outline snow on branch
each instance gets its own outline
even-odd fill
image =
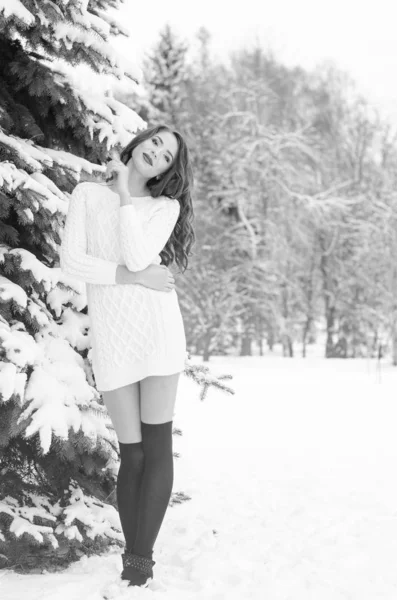
[[[106,167],[91,162],[81,157],[79,157],[66,151],[52,149],[50,148],[45,148],[46,154],[48,154],[59,167],[72,173],[78,182],[80,179],[81,171],[90,174],[97,173],[101,173],[105,171]]]
[[[34,171],[30,175],[18,168],[11,162],[0,162],[0,189],[7,186],[9,192],[20,186],[33,189],[45,197],[49,197],[50,191],[61,199],[65,199],[64,195],[54,183],[41,172],[44,170],[56,167],[69,172],[75,182],[79,182],[82,171],[88,174],[103,173],[107,167],[91,162],[66,151],[43,147],[34,146],[33,142],[0,133],[0,145],[18,154],[19,160],[25,163],[25,168]]]
[[[11,151],[11,153],[17,153],[19,158],[23,161],[30,170],[41,170],[42,166],[38,160],[40,156],[43,162],[47,157],[47,165],[52,161],[39,150],[31,152],[26,146],[28,145],[21,138],[17,138],[14,136],[9,136],[0,131],[0,147],[3,146],[7,150]]]
[[[77,7],[70,3],[62,9],[54,2],[47,0],[35,3],[35,12],[30,12],[20,0],[2,0],[0,11],[2,18],[10,21],[10,25],[13,29],[13,37],[20,40],[22,44],[29,50],[53,57],[61,56],[66,51],[72,55],[65,59],[75,60],[79,45],[83,53],[90,54],[91,65],[101,72],[108,70],[120,80],[126,76],[137,83],[142,79],[142,72],[139,66],[127,58],[108,43],[110,34],[116,35],[120,33],[129,38],[129,30],[101,11],[91,11],[86,4]],[[33,29],[37,29],[33,44],[31,37]]]
[[[10,193],[16,193],[16,197],[19,202],[15,202],[15,208],[19,213],[23,213],[30,223],[34,221],[34,213],[38,212],[41,207],[47,209],[52,215],[59,211],[63,214],[67,214],[66,203],[66,198],[62,191],[51,181],[51,185],[48,185],[48,178],[40,172],[36,172],[30,175],[21,169],[19,169],[12,163],[7,162],[5,163],[0,163],[0,189]],[[28,208],[22,201],[24,196],[19,193],[28,190],[35,193],[30,194],[29,201],[30,205]]]
[[[81,172],[90,174],[103,172],[106,168],[68,152],[34,145],[32,141],[5,134],[0,131],[0,146],[10,155],[10,162],[0,162],[0,189],[6,186],[10,192],[23,184],[23,187],[32,189],[47,198],[51,198],[51,193],[64,200],[64,195],[51,180],[44,175],[42,171],[51,168],[55,165],[60,168],[72,172],[74,181],[79,181]],[[11,160],[18,155],[18,163],[31,173],[30,175],[21,169],[16,167]]]
[[[22,25],[28,27],[33,25],[35,21],[35,16],[24,6],[20,0],[1,0],[0,16],[6,19],[16,19],[21,22]]]
[[[335,196],[334,195],[337,191],[350,186],[354,183],[354,180],[349,180],[336,185],[328,189],[312,195],[296,192],[288,188],[286,184],[278,178],[274,178],[274,180],[289,196],[302,202],[310,210],[314,210],[324,212],[328,212],[336,209],[345,210],[354,205],[360,204],[363,200],[359,198],[351,198]]]
[[[66,537],[67,539],[82,542],[88,538],[93,540],[97,537],[110,539],[115,543],[122,543],[124,539],[120,527],[120,522],[117,510],[112,506],[90,495],[84,493],[80,486],[72,480],[61,501],[50,501],[48,497],[30,492],[24,494],[24,498],[20,500],[7,496],[0,501],[0,514],[7,514],[12,518],[8,531],[18,538],[25,534],[42,544],[46,540],[55,550],[59,547],[58,538]],[[1,534],[0,538],[5,542],[5,537]]]
[[[103,11],[94,8],[94,7],[90,9],[92,13],[96,15],[109,24],[109,33],[115,35],[121,34],[126,37],[130,37],[130,31],[122,25],[123,24],[108,15]]]
[[[60,21],[53,24],[53,37],[59,41],[61,40],[67,49],[74,52],[76,49],[75,44],[80,45],[86,49],[91,49],[104,59],[105,59],[112,69],[112,73],[121,80],[125,75],[138,84],[141,78],[141,72],[140,68],[103,40],[98,35],[98,39],[90,30],[85,30],[81,27],[77,27],[65,21]],[[104,71],[104,61],[99,63],[101,72]]]
[[[68,64],[59,62],[55,64],[50,61],[41,61],[46,67],[59,75],[62,81],[60,83],[69,85],[69,93],[73,95],[75,99],[87,109],[87,115],[85,124],[93,140],[94,131],[99,132],[100,141],[106,138],[108,150],[117,144],[125,145],[138,130],[146,128],[146,122],[131,108],[115,99],[111,90],[101,76],[84,78],[78,70],[71,68]]]
[[[185,369],[184,374],[195,381],[201,387],[200,400],[204,400],[210,387],[215,387],[227,393],[232,394],[236,393],[233,389],[223,383],[223,380],[232,379],[232,375],[228,374],[224,375],[215,375],[211,373],[208,366],[199,364],[192,364],[186,358],[185,363]]]

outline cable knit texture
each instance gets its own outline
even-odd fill
[[[150,264],[161,264],[160,253],[169,239],[178,218],[180,208],[178,200],[163,197],[155,198],[149,197],[131,198],[131,204],[121,206],[119,196],[105,185],[86,182],[77,185],[72,193],[60,249],[60,267],[67,274],[86,283],[88,310],[91,324],[93,369],[97,387],[101,392],[118,388],[151,375],[164,375],[184,371],[186,351],[186,341],[182,317],[176,291],[164,292],[132,284],[116,284],[116,269],[119,264],[126,265],[130,271],[144,270]]]

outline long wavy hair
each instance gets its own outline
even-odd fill
[[[133,149],[145,140],[150,138],[162,131],[168,131],[176,136],[178,143],[178,151],[175,160],[169,169],[160,175],[158,179],[154,177],[148,180],[147,185],[153,198],[165,196],[178,200],[180,207],[180,212],[176,224],[170,237],[160,255],[162,264],[168,266],[175,261],[182,273],[186,270],[191,249],[196,239],[192,224],[195,217],[192,204],[191,191],[193,184],[193,175],[188,148],[181,134],[163,123],[149,128],[139,133],[125,146],[120,155],[120,160],[126,165],[130,159]]]

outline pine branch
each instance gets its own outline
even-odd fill
[[[212,374],[208,366],[200,364],[190,364],[187,360],[185,363],[185,369],[184,373],[201,387],[200,400],[202,401],[206,398],[209,387],[215,387],[229,394],[235,394],[235,391],[231,388],[223,383],[223,380],[229,380],[233,378],[233,376],[228,374],[222,375],[216,375]]]

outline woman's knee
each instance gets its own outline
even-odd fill
[[[140,394],[139,381],[110,391],[102,392],[103,401],[106,407],[114,428],[119,442],[126,443],[124,444],[142,442],[140,404]]]
[[[173,421],[157,424],[141,423],[142,443],[145,458],[149,460],[152,459],[156,461],[166,461],[173,457],[173,437],[172,435]]]
[[[138,474],[142,473],[144,466],[144,461],[145,457],[142,442],[136,443],[124,443],[119,441],[120,459],[120,470],[125,469],[128,474],[133,477]]]

